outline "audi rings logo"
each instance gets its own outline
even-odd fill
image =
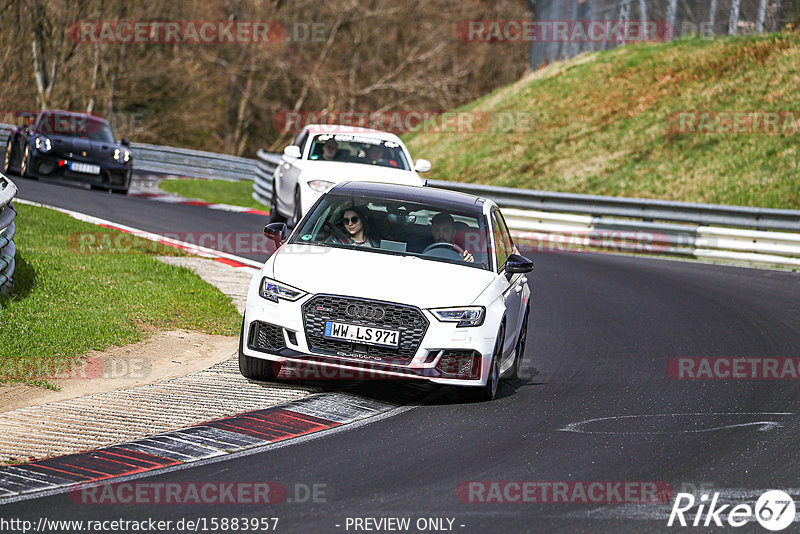
[[[369,306],[365,305],[349,304],[346,308],[345,312],[348,317],[352,318],[373,320],[374,321],[378,321],[384,318],[385,314],[385,310],[380,307]]]

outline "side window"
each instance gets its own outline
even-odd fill
[[[505,227],[501,223],[501,219],[497,210],[492,210],[492,229],[495,246],[494,254],[497,261],[498,272],[502,271],[510,253],[506,246],[506,239],[501,229]]]
[[[503,238],[506,249],[508,255],[515,253],[515,247],[514,243],[503,216],[498,210],[497,212],[498,220],[501,233],[503,236]]]

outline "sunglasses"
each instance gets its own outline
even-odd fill
[[[345,225],[356,224],[360,221],[358,216],[354,216],[351,218],[344,217],[344,223]]]

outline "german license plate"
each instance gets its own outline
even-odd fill
[[[331,339],[345,340],[370,345],[393,347],[396,348],[399,344],[399,331],[358,325],[347,324],[330,321],[326,321],[324,337]]]
[[[87,174],[91,174],[98,175],[100,172],[100,166],[86,163],[78,162],[70,162],[69,167],[71,171],[83,173]]]

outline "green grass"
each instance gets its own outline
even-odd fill
[[[500,113],[521,113],[533,123],[533,128],[516,127],[500,133],[417,133],[404,136],[413,155],[433,161],[429,178],[555,191],[794,209],[800,208],[800,133],[676,133],[667,127],[671,114],[683,111],[793,111],[795,120],[800,120],[800,35],[793,32],[767,35],[714,39],[689,38],[663,44],[641,44],[584,56],[543,68],[460,109],[485,111],[496,120]]]
[[[158,185],[162,190],[188,198],[197,199],[209,202],[227,204],[252,208],[268,211],[268,207],[259,203],[252,198],[253,188],[253,182],[249,180],[243,180],[238,182],[221,180],[191,179],[164,180]]]
[[[189,269],[166,265],[153,256],[176,250],[76,220],[55,211],[19,204],[17,218],[15,283],[10,294],[0,299],[0,382],[22,382],[34,385],[50,386],[46,379],[79,364],[81,356],[92,350],[102,350],[114,345],[120,346],[142,340],[152,331],[179,328],[215,334],[238,335],[241,317],[228,298]]]

